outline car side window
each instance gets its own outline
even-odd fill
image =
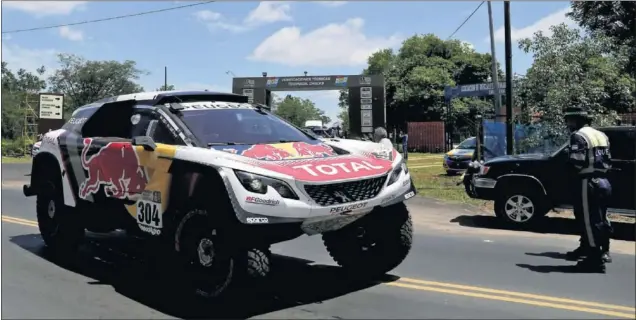
[[[152,118],[151,114],[142,110],[136,110],[131,117],[132,130],[131,135],[132,137],[141,136],[145,136],[148,128],[151,122]]]
[[[156,143],[160,143],[172,145],[185,145],[185,142],[178,136],[174,130],[170,130],[169,125],[164,119],[158,119],[155,117],[150,125],[151,129],[149,133],[153,139]]]
[[[629,135],[632,132],[605,132],[610,141],[610,151],[612,159],[619,160],[630,160],[632,161],[636,159],[636,138]]]

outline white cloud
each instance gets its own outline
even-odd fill
[[[471,50],[474,50],[475,48],[473,44],[471,42],[467,41],[461,41],[462,44],[466,47]]]
[[[550,27],[558,24],[565,23],[572,26],[575,23],[565,15],[570,11],[570,7],[567,7],[548,15],[542,18],[531,25],[518,29],[511,27],[511,41],[517,41],[524,38],[531,38],[535,32],[542,31],[547,36],[551,35]],[[495,42],[505,42],[505,33],[503,25],[494,32]],[[490,38],[486,36],[485,41],[489,43]]]
[[[289,4],[278,1],[270,1],[268,2],[260,2],[258,6],[247,14],[242,23],[234,23],[219,13],[208,10],[198,11],[193,14],[196,19],[205,24],[212,32],[219,29],[229,31],[235,33],[245,32],[255,27],[276,22],[293,20],[289,13],[291,7]]]
[[[318,4],[329,7],[338,7],[346,4],[348,2],[346,1],[316,1]]]
[[[333,23],[302,34],[299,27],[285,27],[274,33],[258,45],[248,59],[258,61],[272,62],[292,66],[351,66],[364,65],[369,55],[378,50],[399,45],[403,38],[396,34],[387,38],[379,37],[369,37],[362,32],[365,21],[361,18],[352,18],[341,24]]]
[[[63,26],[58,29],[59,31],[59,35],[63,38],[73,41],[82,41],[84,38],[83,32],[79,30],[71,29],[71,28],[67,26]]]
[[[14,44],[8,44],[2,43],[1,50],[2,48],[2,60],[8,63],[8,68],[15,72],[21,68],[33,73],[34,72],[43,65],[46,69],[45,76],[51,75],[57,67],[57,51],[53,49],[32,49],[24,48]]]
[[[248,14],[244,21],[248,25],[259,25],[277,22],[282,21],[291,21],[292,17],[288,14],[292,7],[287,3],[276,1],[264,1],[260,2],[258,6]]]
[[[3,9],[12,9],[26,12],[34,15],[38,17],[57,15],[67,15],[76,10],[80,10],[84,8],[87,1],[3,1],[2,4]]]

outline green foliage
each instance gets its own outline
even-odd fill
[[[1,82],[2,98],[1,96],[2,111],[2,128],[1,130],[3,138],[16,139],[23,135],[27,110],[26,105],[28,102],[32,108],[37,108],[38,98],[38,92],[46,88],[46,82],[41,77],[45,71],[44,67],[37,69],[35,74],[28,72],[23,69],[19,69],[15,74],[10,70],[6,62],[2,62],[1,71],[2,78]]]
[[[7,139],[2,139],[1,142],[2,156],[8,156],[12,157],[25,155],[30,154],[30,149],[35,140],[28,138],[19,137],[13,140]]]
[[[288,95],[279,102],[275,114],[299,127],[304,127],[305,121],[312,120],[322,120],[324,126],[332,120],[329,117],[325,115],[323,111],[317,108],[311,100]]]
[[[171,85],[163,85],[159,88],[154,91],[171,91],[176,90],[174,85],[170,84]]]
[[[73,111],[78,107],[98,100],[107,97],[144,91],[143,88],[133,81],[138,80],[140,76],[148,73],[141,70],[136,67],[136,62],[128,60],[121,62],[111,60],[105,61],[91,61],[72,54],[59,54],[58,59],[60,66],[49,79],[50,89],[51,91],[65,94],[65,102],[69,102],[65,108],[65,112],[69,113]]]
[[[538,114],[542,116],[541,129],[535,133],[534,139],[535,143],[546,137],[561,142],[566,134],[563,116],[564,108],[574,105],[585,106],[595,117],[595,124],[600,125],[612,124],[617,119],[617,114],[634,110],[636,103],[633,93],[636,84],[634,78],[625,73],[623,67],[627,58],[622,51],[613,51],[609,39],[601,35],[584,34],[578,30],[563,24],[551,27],[553,34],[549,37],[538,31],[531,39],[520,40],[519,47],[527,53],[533,53],[534,62],[523,80],[518,84],[516,105],[520,106],[526,114]]]
[[[571,4],[572,12],[567,14],[581,26],[592,33],[599,34],[608,38],[617,50],[625,50],[628,57],[628,62],[625,66],[625,71],[636,78],[636,2],[632,1],[573,1]]]

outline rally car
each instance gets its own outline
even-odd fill
[[[33,162],[30,184],[24,186],[25,196],[37,196],[36,214],[42,237],[48,248],[64,257],[76,250],[84,238],[86,230],[99,233],[122,232],[151,245],[153,256],[165,257],[164,264],[185,268],[179,274],[188,276],[190,288],[203,297],[215,297],[226,291],[238,274],[264,278],[269,268],[269,245],[304,235],[322,235],[326,248],[337,263],[356,276],[376,276],[390,271],[406,258],[412,243],[412,221],[404,202],[416,194],[408,169],[398,151],[373,142],[339,139],[318,139],[256,105],[247,103],[247,97],[231,94],[207,92],[178,92],[172,91],[130,94],[104,99],[77,109],[61,129],[47,133]]]

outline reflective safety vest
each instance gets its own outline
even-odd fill
[[[611,166],[611,159],[609,139],[604,133],[589,126],[585,126],[571,135],[570,140],[569,159],[578,171],[579,174],[585,176],[593,176],[604,177]]]

